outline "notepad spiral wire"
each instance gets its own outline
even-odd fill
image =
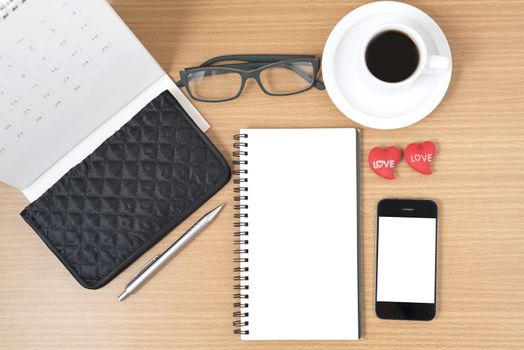
[[[234,209],[239,212],[234,214],[234,218],[239,220],[233,224],[236,229],[234,233],[234,244],[239,247],[234,250],[235,257],[234,262],[240,264],[233,270],[239,274],[234,276],[234,281],[238,283],[234,287],[235,293],[233,297],[238,300],[233,305],[238,311],[233,312],[233,317],[238,319],[233,322],[234,334],[249,334],[248,325],[249,327],[249,305],[248,301],[249,297],[249,278],[248,274],[249,270],[248,246],[249,242],[247,203],[248,199],[248,186],[247,188],[248,178],[247,159],[245,159],[248,154],[247,134],[238,134],[233,136],[235,141],[234,148],[239,149],[233,152],[233,157],[238,158],[232,162],[234,167],[233,174],[237,177],[232,181],[239,186],[234,189],[235,194],[234,199],[238,204],[235,204]]]

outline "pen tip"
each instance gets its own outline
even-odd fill
[[[119,302],[120,301],[122,301],[129,295],[129,291],[128,290],[124,290],[118,297]]]
[[[218,206],[208,213],[208,215],[213,216],[211,217],[215,217],[220,211],[221,213],[221,211],[225,205],[225,203],[222,204]]]

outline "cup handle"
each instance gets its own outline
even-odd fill
[[[445,56],[435,55],[430,55],[428,58],[426,67],[425,71],[428,73],[434,73],[438,74],[446,71],[449,70],[450,66],[450,60],[449,58]]]

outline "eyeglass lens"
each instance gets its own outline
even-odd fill
[[[313,84],[314,78],[314,68],[312,62],[284,62],[280,65],[272,66],[265,69],[260,72],[260,79],[264,87],[269,93],[278,94],[288,94],[302,91],[308,88]]]
[[[215,70],[210,70],[198,71],[189,73],[188,78],[189,89],[195,97],[206,100],[215,100],[215,101],[227,99],[234,97],[238,94],[242,83],[242,78],[239,73],[218,68]]]

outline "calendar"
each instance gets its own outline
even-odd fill
[[[0,0],[0,180],[22,190],[29,187],[57,163],[117,114],[131,105],[136,107],[121,120],[130,119],[146,101],[138,103],[134,100],[160,81],[169,81],[170,87],[176,89],[166,74],[109,5],[103,0]],[[54,179],[83,159],[69,156],[69,164],[57,166],[62,170],[50,177]],[[91,148],[103,141],[98,135],[98,140],[89,142]],[[51,184],[47,184],[31,196],[35,197]]]

